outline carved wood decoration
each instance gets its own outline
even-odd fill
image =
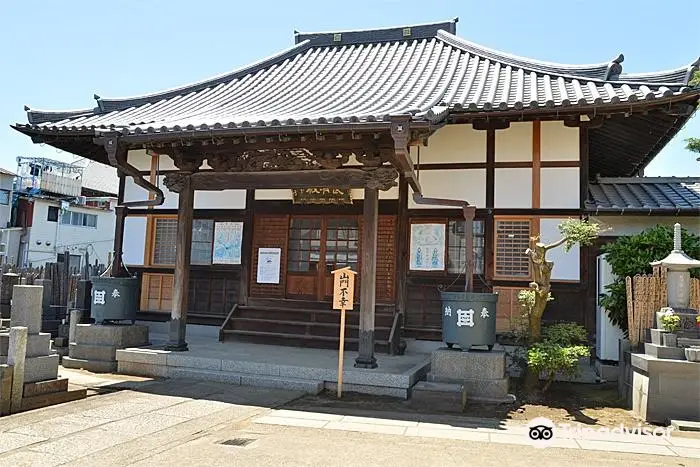
[[[185,177],[191,177],[193,190],[210,190],[215,191],[229,189],[270,189],[305,188],[323,186],[345,189],[366,187],[387,190],[396,185],[396,181],[398,174],[395,168],[388,166],[364,169],[358,168],[344,168],[332,170],[299,170],[252,172],[219,172],[210,170],[198,172],[191,174],[179,172],[166,175],[164,183],[170,191],[177,192],[182,188]]]

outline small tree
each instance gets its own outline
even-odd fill
[[[534,275],[533,280],[530,284],[530,289],[535,293],[529,318],[528,343],[532,344],[541,340],[542,336],[541,323],[546,306],[551,297],[550,293],[551,287],[551,275],[554,263],[546,258],[547,252],[562,245],[567,252],[576,245],[584,246],[589,245],[596,239],[600,231],[599,225],[585,220],[567,219],[558,226],[561,236],[559,240],[549,244],[541,243],[539,237],[532,237],[531,246],[526,250]]]
[[[558,374],[572,377],[577,375],[579,371],[579,359],[589,356],[589,348],[585,345],[587,341],[587,333],[585,328],[575,323],[559,323],[547,327],[544,331],[543,341],[534,343],[528,350],[527,357],[528,368],[531,374],[538,375],[544,373],[545,377],[545,383],[542,389],[543,393],[547,390]]]
[[[689,150],[696,153],[700,153],[700,138],[693,137],[686,139],[687,146],[685,147]],[[693,86],[700,86],[700,71],[695,71],[694,75],[689,84]],[[700,158],[697,159],[700,161]]]

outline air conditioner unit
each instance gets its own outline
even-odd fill
[[[86,197],[84,196],[78,196],[76,199],[76,204],[81,205],[86,205]]]

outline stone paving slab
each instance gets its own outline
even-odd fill
[[[203,399],[198,400],[193,400],[170,406],[156,411],[157,414],[186,418],[194,418],[223,410],[231,406],[228,403]]]
[[[329,430],[334,430],[441,439],[453,439],[511,445],[533,446],[527,435],[529,429],[523,425],[508,424],[502,428],[453,426],[445,424],[383,418],[317,413],[307,411],[273,410],[255,419],[253,423],[260,423],[266,425],[282,425]],[[587,450],[700,458],[700,439],[673,437],[667,438],[656,436],[591,432],[568,432],[559,437],[559,433],[550,447],[579,450]],[[475,425],[478,420],[471,420]]]
[[[56,419],[43,420],[33,424],[17,427],[10,430],[10,433],[17,433],[39,437],[47,439],[53,438],[57,438],[85,430],[98,425],[104,424],[106,420],[97,418],[83,416],[80,414],[69,414]]]
[[[0,433],[0,453],[10,451],[22,447],[45,441],[48,438],[27,434],[7,432]]]

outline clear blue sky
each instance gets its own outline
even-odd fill
[[[44,0],[4,1],[0,13],[0,127],[0,166],[15,171],[17,156],[44,156],[70,161],[74,157],[50,147],[31,144],[31,140],[8,127],[10,123],[26,121],[23,105],[41,109],[74,109],[94,106],[93,93],[105,97],[121,97],[148,93],[189,83],[231,70],[293,45],[293,29],[305,32],[373,28],[447,20],[458,16],[457,35],[492,48],[548,61],[585,64],[607,61],[621,52],[625,54],[624,69],[628,72],[655,71],[687,65],[700,55],[700,2],[689,0],[667,4],[652,0],[462,1],[365,0],[331,1],[115,0],[108,2],[89,0],[54,1]],[[684,147],[683,138],[700,135],[700,117],[694,117],[648,168],[647,175],[700,176],[700,163]]]

